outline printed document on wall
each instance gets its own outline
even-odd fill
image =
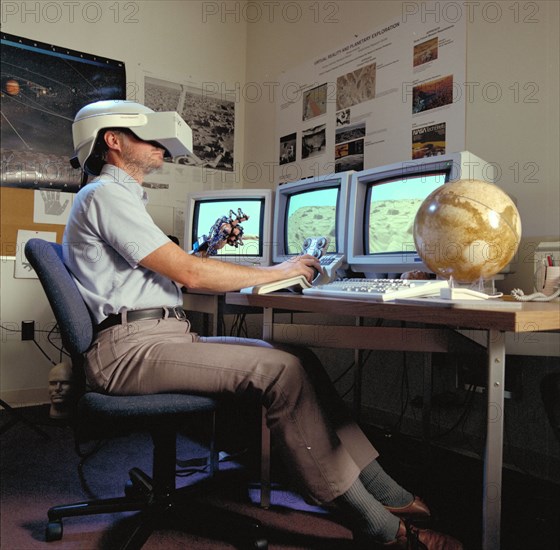
[[[37,231],[20,229],[17,233],[17,251],[14,268],[14,278],[37,278],[37,275],[25,255],[25,245],[27,241],[33,238],[38,238],[46,241],[56,243],[56,232]]]
[[[284,73],[280,79],[277,97],[277,127],[278,161],[276,181],[280,183],[317,175],[348,170],[360,170],[391,163],[465,150],[466,21],[464,16],[455,21],[438,21],[424,17],[420,13],[389,22],[369,32],[359,35],[322,55]]]

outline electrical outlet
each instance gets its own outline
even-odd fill
[[[21,326],[21,337],[22,341],[34,340],[35,336],[35,320],[30,320],[28,321],[22,321]]]

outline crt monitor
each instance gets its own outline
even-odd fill
[[[235,247],[228,245],[218,250],[213,258],[245,265],[255,265],[266,266],[271,264],[271,227],[273,207],[273,192],[269,189],[230,189],[195,192],[188,194],[185,215],[184,249],[189,253],[198,238],[209,233],[216,220],[224,216],[229,216],[232,210],[236,215],[240,208],[244,214],[250,216],[248,220],[241,222],[244,232],[242,245]]]
[[[355,173],[352,177],[349,204],[348,262],[352,271],[363,273],[368,277],[391,276],[414,270],[428,271],[415,249],[413,234],[413,225],[416,213],[422,202],[431,192],[445,183],[462,179],[475,179],[494,182],[494,166],[468,152],[461,152],[435,157],[430,157],[383,166]]]
[[[327,251],[345,254],[346,246],[347,208],[351,171],[313,177],[279,185],[276,191],[273,231],[273,261],[279,263],[301,253],[304,240],[309,237],[324,236],[330,240]]]

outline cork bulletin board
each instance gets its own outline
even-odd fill
[[[18,256],[17,245],[17,232],[22,229],[38,231],[45,231],[56,232],[57,238],[57,242],[62,242],[62,237],[64,229],[64,224],[56,223],[38,223],[34,221],[35,201],[35,190],[31,189],[24,189],[13,187],[0,187],[0,212],[1,228],[0,232],[1,246],[1,256]]]

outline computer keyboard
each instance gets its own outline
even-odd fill
[[[378,301],[382,302],[405,298],[428,296],[439,296],[441,288],[447,288],[450,283],[446,280],[391,279],[373,279],[351,278],[318,285],[302,290],[305,295],[314,296],[337,297],[341,298]]]
[[[297,276],[282,280],[244,288],[239,291],[244,294],[266,294],[277,291],[288,290],[299,293],[304,289],[312,286],[303,275]],[[323,272],[316,275],[313,281],[313,285],[324,283],[333,280],[336,276],[336,271],[344,264],[345,256],[341,254],[329,254],[320,257],[320,263]]]

